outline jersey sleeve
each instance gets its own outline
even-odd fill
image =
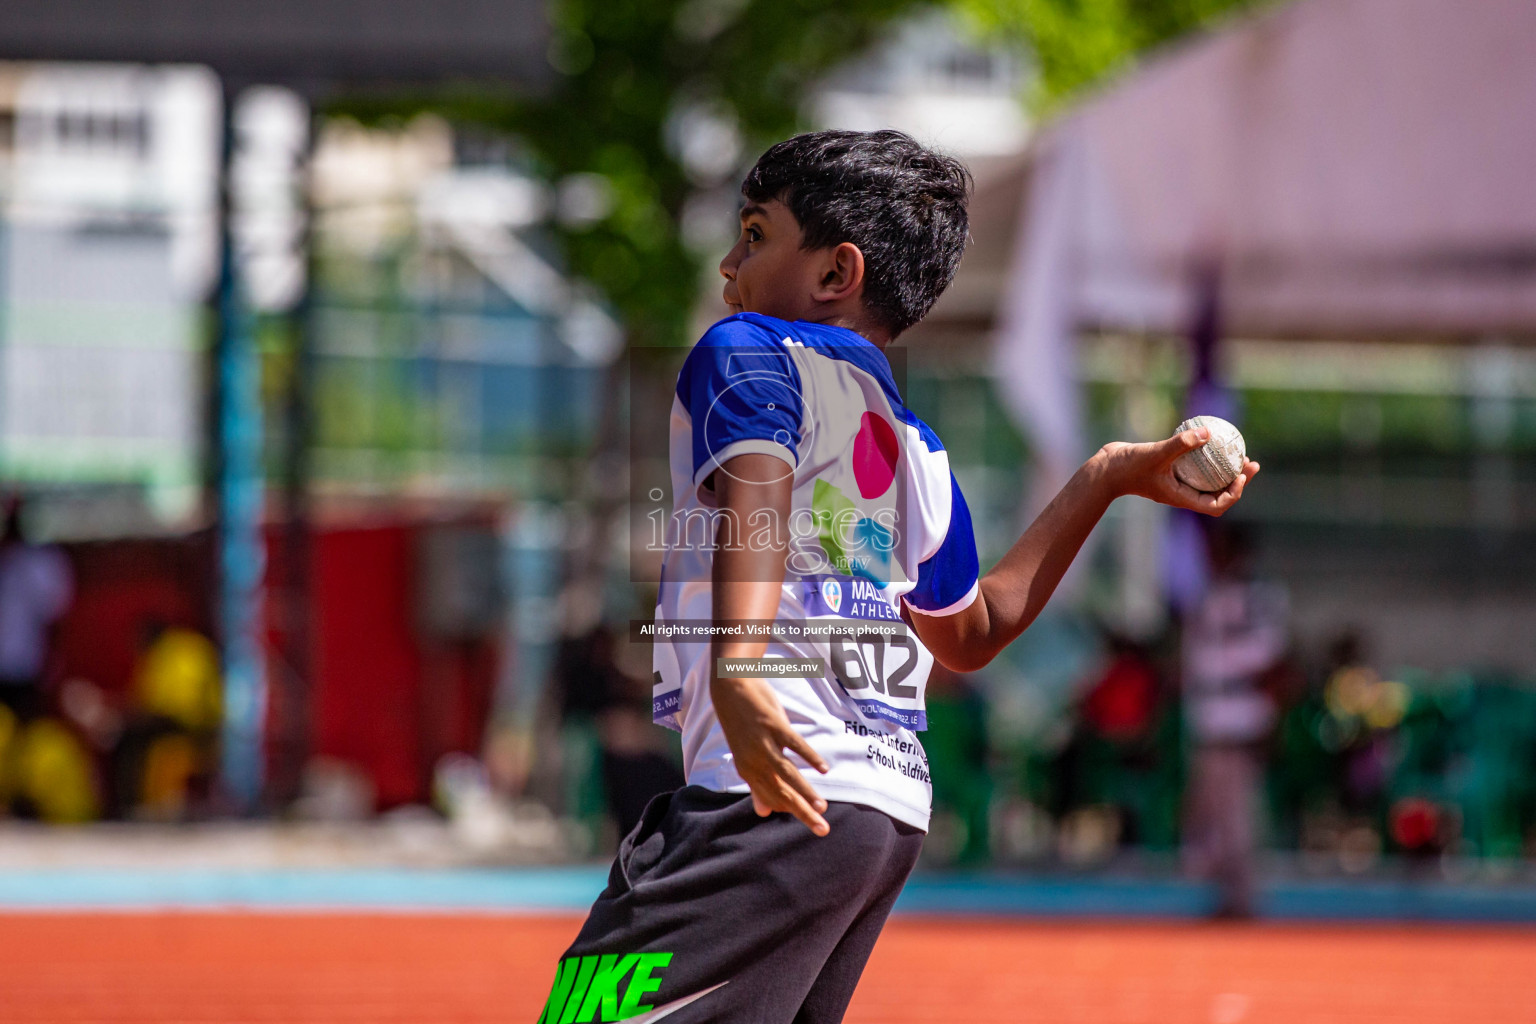
[[[714,469],[740,454],[761,453],[780,458],[792,468],[799,464],[803,410],[799,373],[784,344],[763,326],[732,318],[714,325],[691,351],[678,378],[677,397],[691,418],[693,481],[700,484]]]
[[[960,488],[950,473],[951,505],[948,529],[938,549],[928,558],[919,564],[917,581],[913,589],[903,597],[906,602],[915,612],[937,616],[953,614],[963,610],[973,602],[979,593],[979,563],[970,513]]]

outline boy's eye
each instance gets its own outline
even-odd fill
[[[761,232],[755,227],[749,226],[744,229],[746,240],[750,243],[760,241],[762,237]]]

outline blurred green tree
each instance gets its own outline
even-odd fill
[[[553,27],[548,56],[557,78],[541,95],[516,97],[479,91],[405,101],[352,98],[331,108],[369,121],[432,110],[461,125],[478,125],[516,138],[533,170],[586,208],[581,216],[561,218],[552,226],[569,273],[596,286],[623,323],[632,345],[685,344],[688,319],[696,301],[705,255],[690,250],[681,231],[687,202],[698,190],[731,181],[760,148],[800,128],[801,100],[820,75],[867,47],[881,27],[894,17],[920,6],[919,0],[614,0],[552,0],[547,11]]]
[[[689,250],[681,230],[684,208],[693,190],[733,177],[757,149],[797,129],[803,94],[819,75],[864,47],[883,23],[916,5],[909,0],[686,0],[555,0],[550,9],[555,28],[549,56],[562,78],[547,99],[520,105],[506,125],[529,143],[554,177],[583,172],[600,174],[611,190],[612,214],[589,226],[562,229],[570,269],[598,286],[620,314],[636,343],[683,344],[686,322],[696,300],[703,256]],[[714,153],[688,152],[712,144]]]
[[[624,324],[632,345],[683,345],[707,255],[689,249],[682,228],[686,206],[699,189],[729,181],[759,149],[801,127],[802,101],[821,75],[868,46],[884,25],[910,11],[947,6],[957,10],[980,33],[1031,50],[1038,70],[1030,99],[1037,112],[1045,114],[1088,87],[1129,67],[1137,55],[1234,11],[1271,0],[838,0],[551,0],[547,13],[553,27],[547,56],[557,78],[541,95],[516,97],[482,90],[408,99],[348,98],[330,109],[370,121],[433,109],[459,124],[474,124],[518,138],[535,173],[584,195],[586,215],[557,222],[552,228],[569,273],[596,286]]]
[[[1275,0],[954,0],[955,5],[985,34],[1023,44],[1035,57],[1038,73],[1032,85],[1031,106],[1039,114],[1049,113],[1086,89],[1128,69],[1141,53],[1208,26],[1229,13],[1270,3]]]

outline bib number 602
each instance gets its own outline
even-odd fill
[[[829,660],[831,668],[847,690],[854,691],[870,688],[894,698],[917,698],[918,686],[903,684],[919,662],[916,645],[910,636],[875,633],[860,633],[853,637],[837,636],[829,641]],[[905,653],[905,658],[894,666],[890,664],[894,651],[899,649]]]

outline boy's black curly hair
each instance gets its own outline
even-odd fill
[[[752,202],[781,201],[789,208],[803,231],[803,248],[819,249],[850,241],[862,251],[865,261],[864,304],[895,337],[923,318],[955,276],[968,236],[967,205],[973,181],[967,169],[955,159],[931,151],[901,132],[890,130],[867,132],[832,130],[801,134],[767,149],[742,184],[742,194]]]

